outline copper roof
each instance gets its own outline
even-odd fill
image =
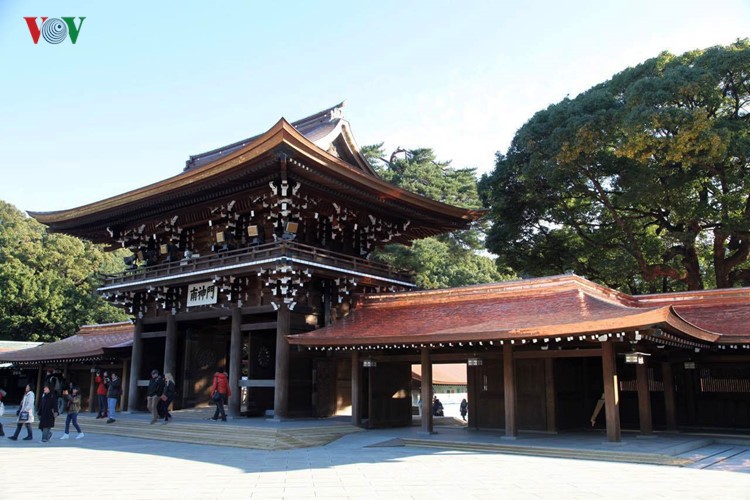
[[[288,336],[290,343],[311,346],[343,346],[508,340],[606,333],[655,328],[662,328],[688,339],[706,343],[731,343],[750,342],[750,290],[742,289],[717,293],[697,292],[659,296],[631,296],[596,284],[574,275],[550,277],[438,290],[364,296],[356,308],[345,318],[325,328],[308,333]]]
[[[293,122],[291,124],[296,130],[323,150],[329,149],[334,139],[341,135],[349,149],[351,160],[366,173],[375,176],[375,172],[361,153],[352,136],[348,122],[343,119],[343,108],[346,103],[342,102],[334,106]],[[186,163],[186,171],[214,162],[251,144],[260,138],[261,134],[199,154],[190,156]]]
[[[467,368],[465,363],[457,364],[444,364],[436,363],[432,365],[432,383],[435,385],[467,385]],[[422,380],[420,365],[412,365],[412,379],[420,381]]]
[[[69,360],[79,360],[103,357],[105,353],[105,349],[114,347],[132,340],[133,332],[133,325],[129,322],[82,326],[75,335],[59,341],[21,350],[0,353],[0,361],[19,363],[32,363]]]
[[[42,342],[35,342],[13,341],[0,341],[0,353],[9,352],[20,350],[27,349],[38,346],[42,344]]]
[[[461,208],[442,203],[392,185],[376,176],[364,160],[348,161],[321,147],[328,143],[328,138],[346,146],[352,158],[361,158],[348,126],[339,118],[332,118],[335,107],[321,112],[337,123],[320,123],[320,113],[302,120],[309,138],[283,118],[265,133],[231,145],[191,157],[184,172],[161,181],[109,198],[68,210],[49,212],[27,212],[33,217],[50,228],[54,232],[63,232],[103,243],[110,241],[105,228],[116,223],[139,222],[173,213],[176,208],[195,205],[198,197],[204,198],[220,188],[237,189],[246,181],[251,183],[262,177],[253,168],[266,173],[267,164],[280,150],[291,155],[289,170],[301,178],[308,176],[317,182],[326,183],[325,189],[348,189],[357,194],[371,210],[400,216],[412,221],[411,240],[463,228],[484,215],[486,211]],[[266,186],[265,181],[257,186]]]

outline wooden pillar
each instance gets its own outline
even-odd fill
[[[362,419],[362,410],[360,401],[362,392],[361,389],[361,369],[359,351],[352,351],[351,366],[351,374],[352,372],[351,386],[352,424],[360,427]]]
[[[619,411],[619,393],[616,369],[615,346],[612,341],[607,341],[602,344],[602,359],[603,379],[605,402],[606,428],[608,441],[613,442],[619,442],[621,439],[620,416]]]
[[[94,413],[96,411],[95,402],[98,402],[96,391],[96,384],[95,379],[96,375],[94,371],[95,367],[92,365],[90,373],[89,398],[89,405],[88,409],[90,413]]]
[[[137,383],[141,371],[143,346],[142,331],[142,320],[139,318],[135,320],[133,334],[133,344],[132,348],[129,384],[128,385],[130,389],[128,396],[128,408],[131,413],[138,409],[138,387]]]
[[[545,384],[546,406],[546,412],[547,432],[557,432],[556,419],[556,398],[554,372],[554,358],[545,358]]]
[[[188,368],[190,365],[190,361],[193,355],[193,332],[189,327],[185,329],[184,334],[183,369],[182,373],[183,379],[177,383],[178,387],[182,386],[180,400],[180,404],[183,408],[191,392],[191,384],[193,384],[197,374],[189,372]]]
[[[41,403],[41,398],[43,378],[44,366],[40,365],[38,372],[37,382],[35,396],[35,403],[38,408],[40,401]]]
[[[675,393],[675,389],[671,363],[668,361],[661,362],[662,372],[662,376],[664,389],[665,407],[666,427],[668,431],[677,431],[676,414]]]
[[[515,438],[518,434],[516,415],[516,391],[514,362],[512,345],[507,343],[503,345],[503,365],[504,387],[505,426],[505,438]]]
[[[177,345],[177,324],[175,314],[170,314],[167,316],[166,329],[164,360],[163,373],[165,374],[169,373],[175,376]]]
[[[641,434],[645,435],[649,435],[653,433],[653,429],[651,405],[649,384],[648,377],[648,366],[644,359],[644,364],[636,364],[636,380],[638,399],[640,430]]]
[[[422,377],[421,386],[421,427],[423,432],[432,434],[434,432],[433,421],[433,408],[432,404],[433,392],[433,388],[432,365],[430,357],[430,350],[424,347],[421,351],[421,373]]]
[[[289,373],[289,363],[290,351],[288,342],[286,337],[290,332],[290,312],[286,304],[282,302],[277,313],[276,352],[275,371],[274,412],[274,418],[284,418],[288,416],[288,395]]]
[[[130,386],[129,375],[129,371],[131,363],[129,359],[123,359],[122,370],[121,385],[122,383],[121,391],[120,402],[120,411],[124,412],[128,410],[128,395]]]
[[[233,305],[232,310],[232,316],[230,346],[229,375],[229,383],[231,390],[231,394],[229,398],[229,414],[233,417],[240,417],[241,395],[241,391],[239,385],[239,381],[241,376],[242,362],[242,336],[241,329],[242,317],[241,310],[237,305]]]

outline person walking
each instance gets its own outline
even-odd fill
[[[97,419],[103,418],[107,418],[107,390],[108,376],[106,370],[103,374],[99,371],[97,371],[96,378],[95,380],[97,384],[97,390],[98,412]]]
[[[34,417],[35,395],[28,383],[25,387],[25,393],[17,411],[17,426],[14,435],[8,438],[15,441],[20,433],[22,427],[25,426],[27,431],[27,436],[22,440],[33,440],[33,434],[31,425],[34,421]]]
[[[54,394],[50,385],[45,385],[41,399],[39,409],[39,428],[42,432],[42,437],[41,442],[47,442],[52,438],[52,433],[51,429],[55,426],[55,419],[58,414],[57,398]]]
[[[444,416],[444,408],[442,404],[438,398],[437,397],[433,397],[433,416],[440,416],[440,417]]]
[[[147,407],[150,412],[152,417],[151,424],[155,423],[159,420],[158,409],[158,403],[164,390],[164,380],[159,374],[158,370],[154,369],[151,372],[151,379],[149,383],[147,394]]]
[[[176,387],[174,379],[171,373],[166,373],[164,377],[165,381],[164,389],[163,393],[160,397],[159,404],[163,410],[159,414],[164,416],[163,424],[167,424],[172,419],[172,415],[169,411],[169,407],[174,399],[176,392]]]
[[[468,412],[468,403],[466,399],[465,398],[461,400],[460,407],[460,413],[463,420],[466,421],[466,416]]]
[[[216,409],[212,420],[216,421],[220,416],[222,421],[226,422],[227,420],[224,405],[228,403],[228,398],[231,394],[228,381],[228,377],[225,370],[217,370],[214,375],[213,380],[212,391],[211,389],[212,399],[216,405]]]
[[[0,416],[4,416],[4,406],[3,399],[7,394],[5,390],[1,388],[0,389]],[[2,422],[0,422],[0,437],[4,437],[5,436],[3,428]]]
[[[69,434],[70,424],[72,423],[78,434],[75,439],[82,439],[84,435],[77,421],[78,414],[81,408],[81,396],[77,387],[73,387],[69,394],[68,391],[64,391],[64,397],[66,401],[66,411],[67,411],[64,434],[60,439],[62,440],[69,439]]]
[[[110,381],[108,387],[107,397],[109,418],[107,419],[106,423],[112,423],[116,421],[114,417],[116,412],[116,406],[118,398],[122,395],[121,380],[114,372],[110,374]]]

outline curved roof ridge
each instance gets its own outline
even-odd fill
[[[423,212],[441,216],[455,223],[465,223],[473,221],[485,215],[486,210],[461,208],[417,194],[391,184],[377,176],[373,176],[317,146],[287,121],[282,118],[254,142],[205,164],[177,174],[168,178],[128,192],[71,209],[52,212],[28,212],[30,216],[47,225],[67,223],[69,230],[72,221],[79,220],[107,211],[135,205],[139,203],[152,202],[165,193],[175,190],[187,190],[199,187],[210,180],[239,168],[246,163],[256,160],[278,146],[286,145],[305,158],[306,167],[324,168],[336,175],[345,183],[350,183],[374,192],[382,199],[397,200]]]
[[[659,302],[664,302],[682,304],[699,302],[700,303],[707,302],[713,300],[720,300],[724,301],[729,298],[734,298],[747,300],[750,299],[750,287],[742,287],[738,288],[726,288],[673,292],[661,294],[647,294],[633,296],[638,303]]]
[[[708,341],[715,342],[724,336],[720,333],[709,330],[696,325],[683,317],[672,304],[668,306],[666,306],[669,310],[671,316],[677,319],[681,323],[683,324],[681,329],[692,336]],[[670,326],[676,326],[678,325],[673,325],[670,321]]]
[[[132,325],[132,323],[129,319],[124,321],[106,323],[94,324],[82,325],[79,327],[79,331],[85,328],[94,328],[111,327],[128,325]]]
[[[495,295],[500,293],[537,292],[551,293],[576,289],[598,299],[622,306],[632,308],[639,307],[633,300],[632,296],[603,286],[573,274],[564,274],[545,277],[528,278],[483,284],[467,285],[459,287],[377,294],[369,294],[362,297],[368,306],[404,301],[410,298],[419,297],[420,302],[431,297],[436,301],[447,298],[451,300],[472,298],[482,293]]]
[[[261,133],[247,138],[200,153],[194,155],[190,155],[186,163],[183,171],[187,171],[201,166],[206,163],[200,160],[206,160],[210,163],[219,158],[210,159],[209,157],[225,154],[230,154],[235,151],[242,148],[255,141],[265,134]],[[314,132],[316,129],[302,131],[313,125],[318,125],[328,123],[338,119],[343,119],[343,112],[342,110],[345,105],[345,100],[338,104],[303,118],[289,123],[304,135]],[[286,121],[284,117],[280,118]]]
[[[79,212],[84,212],[94,209],[101,210],[149,197],[163,187],[176,184],[188,184],[200,181],[211,175],[204,173],[209,169],[203,168],[211,163],[206,165],[181,172],[166,178],[138,188],[94,202],[70,209],[44,212],[26,211],[30,216],[45,224],[49,223],[57,215],[67,218],[72,218],[77,216]],[[289,126],[288,122],[282,118],[268,130],[258,136],[258,142],[264,142],[283,131],[285,124]]]

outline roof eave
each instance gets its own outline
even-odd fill
[[[432,200],[389,184],[378,177],[372,177],[354,168],[338,158],[324,151],[297,131],[289,122],[282,117],[276,124],[246,147],[213,162],[181,173],[164,180],[120,195],[72,209],[53,212],[29,212],[30,216],[47,225],[67,223],[106,211],[120,209],[129,205],[161,197],[164,193],[190,186],[207,180],[262,156],[280,145],[287,145],[322,166],[334,164],[337,168],[336,172],[352,182],[373,188],[387,197],[400,200],[428,210],[470,222],[484,215],[484,211],[463,209]]]

